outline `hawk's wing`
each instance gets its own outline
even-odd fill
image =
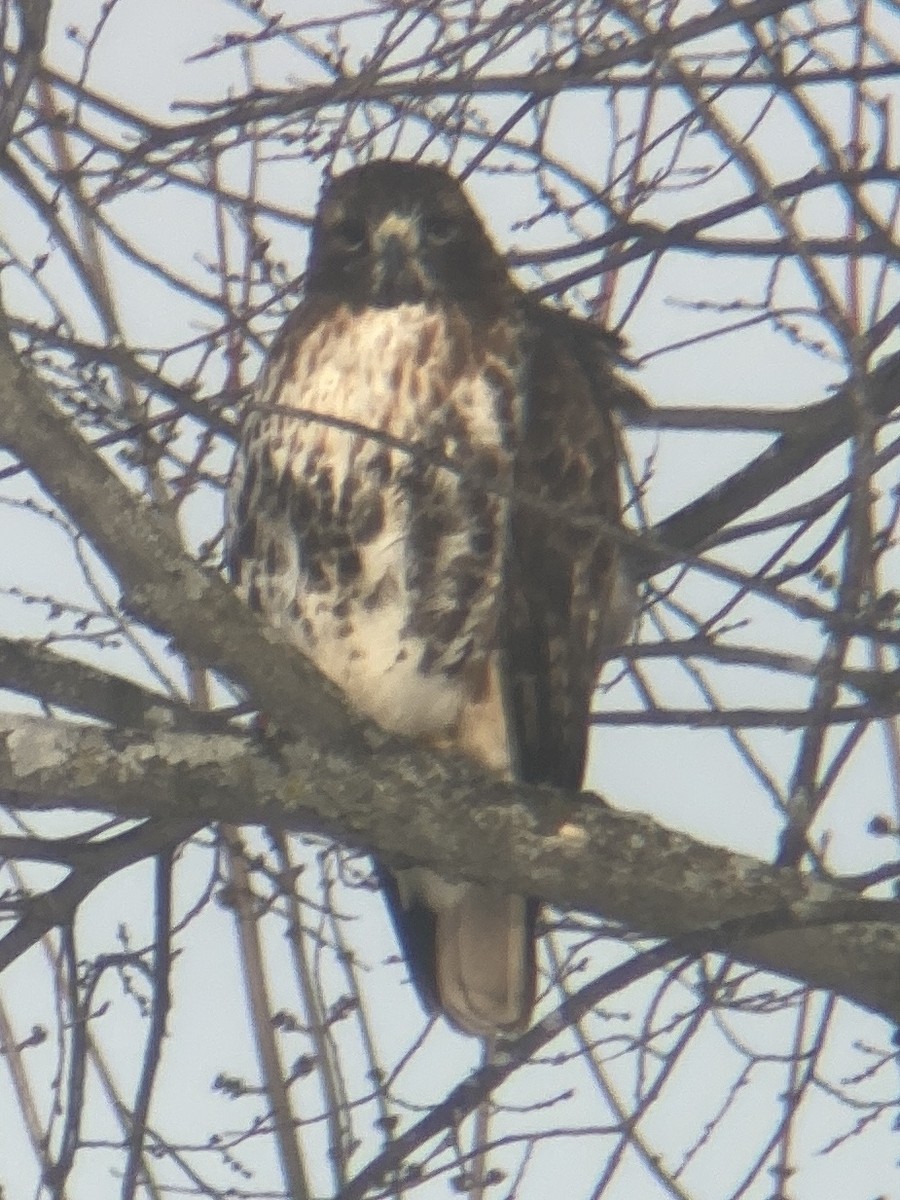
[[[620,523],[619,448],[612,407],[621,403],[622,384],[613,373],[611,347],[587,342],[588,333],[562,314],[536,305],[527,311],[527,339],[530,362],[526,427],[517,463],[511,537],[501,624],[504,683],[518,778],[576,789],[581,783],[588,735],[590,704],[605,649],[625,632],[630,619],[630,589],[622,574],[620,549],[607,532]]]

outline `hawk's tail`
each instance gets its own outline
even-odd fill
[[[535,995],[535,933],[536,903],[522,896],[508,895],[480,885],[448,882],[425,868],[398,872],[392,893],[395,921],[415,981],[427,1007],[441,1009],[450,1021],[467,1033],[485,1037],[521,1032],[529,1023]]]

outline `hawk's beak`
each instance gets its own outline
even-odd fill
[[[407,269],[410,257],[409,250],[405,240],[396,234],[387,235],[378,247],[379,266],[382,277],[386,281],[399,279]]]
[[[425,296],[427,288],[418,253],[419,245],[418,229],[414,217],[391,213],[374,232],[373,245],[375,262],[373,283],[376,301],[388,306],[419,301]]]

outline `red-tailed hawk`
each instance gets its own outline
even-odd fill
[[[620,518],[617,443],[610,408],[635,396],[612,372],[613,340],[531,299],[516,286],[457,181],[439,167],[378,160],[331,180],[316,212],[303,299],[274,341],[244,430],[229,490],[227,552],[231,575],[243,596],[342,689],[352,705],[389,730],[463,752],[490,771],[515,779],[579,787],[584,764],[589,706],[605,644],[620,633],[623,596],[616,548],[602,529]],[[528,1023],[535,994],[534,933],[536,906],[530,899],[413,868],[383,878],[401,944],[423,1000],[465,1031],[484,1036],[519,1030]]]

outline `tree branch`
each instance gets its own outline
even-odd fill
[[[664,520],[645,539],[647,550],[634,550],[634,568],[639,578],[651,575],[676,561],[679,550],[696,552],[709,537],[795,479],[854,433],[858,415],[858,391],[861,381],[850,379],[830,398],[796,411],[793,426],[746,466]],[[875,418],[885,417],[900,405],[900,355],[900,351],[883,361],[866,377],[863,384],[869,410]]]
[[[0,972],[54,928],[72,925],[79,905],[93,890],[118,870],[166,851],[193,834],[199,827],[197,822],[182,816],[164,823],[151,821],[116,836],[82,846],[78,855],[78,868],[45,893],[31,898],[23,905],[21,918],[0,941]],[[25,844],[25,857],[37,859],[29,844],[33,839],[21,839]],[[11,808],[17,797],[6,797]],[[9,850],[9,838],[4,849]]]
[[[333,105],[460,95],[495,95],[523,93],[533,102],[568,90],[611,85],[606,74],[619,65],[653,63],[663,51],[680,46],[743,21],[763,20],[800,5],[800,0],[750,0],[736,8],[718,8],[710,13],[691,18],[674,27],[654,29],[650,35],[607,48],[595,54],[583,54],[576,63],[556,70],[499,76],[480,76],[467,72],[461,81],[457,75],[449,80],[436,73],[404,74],[385,81],[372,72],[342,77],[333,83],[297,88],[252,93],[215,106],[219,111],[215,116],[179,125],[157,125],[151,134],[135,148],[124,162],[146,164],[155,150],[189,141],[205,143],[236,127]]]
[[[900,1018],[900,982],[895,967],[900,948],[900,903],[862,899],[844,889],[702,843],[642,816],[613,811],[593,796],[487,779],[467,761],[389,739],[374,755],[356,747],[331,753],[309,736],[267,747],[237,734],[126,733],[50,720],[8,716],[0,718],[0,787],[19,808],[44,809],[60,802],[79,810],[107,809],[120,815],[176,822],[173,837],[182,836],[183,822],[263,823],[285,829],[324,833],[377,852],[388,861],[414,861],[446,873],[537,896],[550,903],[597,913],[662,938],[733,922],[767,920],[790,930],[728,944],[730,951],[751,963],[840,993],[879,1012]],[[713,937],[708,949],[721,948]]]
[[[148,690],[128,679],[60,655],[49,649],[25,640],[0,637],[0,687],[34,698],[45,704],[57,706],[113,724],[137,727],[148,724],[171,722],[182,728],[198,729],[213,726],[221,728],[224,723],[224,715],[197,712],[162,695]]]
[[[0,154],[4,153],[29,88],[39,68],[41,54],[45,44],[50,7],[50,0],[19,0],[18,7],[21,25],[19,53],[13,78],[7,85],[6,94],[0,109]]]

